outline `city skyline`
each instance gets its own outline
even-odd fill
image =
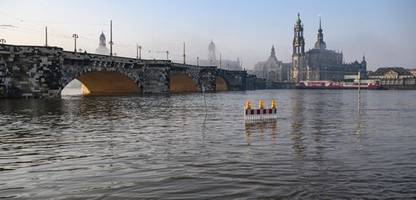
[[[352,3],[324,1],[315,2],[299,1],[295,2],[253,1],[180,1],[126,1],[122,3],[111,1],[66,2],[62,1],[5,1],[0,3],[6,9],[1,11],[0,38],[6,39],[8,44],[44,45],[44,26],[48,26],[49,36],[48,43],[52,46],[59,46],[67,50],[73,50],[73,39],[71,35],[76,32],[79,36],[78,47],[93,53],[98,46],[98,38],[102,31],[108,36],[109,20],[113,20],[114,51],[121,56],[136,57],[136,42],[143,46],[143,58],[164,58],[166,55],[152,52],[169,50],[171,59],[182,60],[182,43],[187,42],[187,58],[192,59],[208,57],[208,44],[212,39],[225,59],[241,58],[245,68],[252,69],[254,64],[267,58],[272,45],[277,46],[276,50],[278,59],[290,63],[291,58],[293,35],[293,26],[296,21],[297,13],[300,12],[305,28],[306,49],[312,49],[316,39],[320,15],[322,19],[322,26],[328,49],[343,51],[346,63],[358,60],[365,54],[368,61],[368,70],[374,70],[379,67],[396,66],[414,68],[416,59],[412,56],[416,49],[411,36],[416,34],[416,25],[411,21],[416,17],[412,10],[416,4],[412,1],[369,1]]]

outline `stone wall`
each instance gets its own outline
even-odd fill
[[[53,97],[60,94],[60,69],[62,65],[62,49],[54,47],[15,46],[5,45],[0,45],[0,79],[1,97],[13,98],[16,97],[32,97],[36,98],[49,97]]]

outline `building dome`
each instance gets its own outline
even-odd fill
[[[317,40],[315,44],[315,49],[319,49],[323,50],[326,49],[326,43],[324,42],[322,26],[321,25],[321,17],[319,20],[319,27],[317,36]]]
[[[216,57],[216,47],[213,41],[211,41],[208,47],[208,58],[210,65],[216,65],[217,60]]]
[[[106,44],[106,38],[104,33],[103,32],[100,34],[99,41],[99,46],[104,46],[105,48]]]
[[[316,40],[315,47],[317,49],[326,49],[326,43],[322,40],[318,40],[317,42]]]
[[[211,41],[208,47],[208,50],[211,51],[215,51],[215,47],[216,49],[215,44],[213,41]]]
[[[106,46],[106,38],[104,33],[102,32],[99,37],[99,45],[97,49],[96,48],[96,53],[98,54],[102,54],[104,55],[109,54],[109,51],[107,47]]]

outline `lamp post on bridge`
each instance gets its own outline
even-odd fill
[[[113,54],[113,43],[114,45],[112,38],[112,20],[110,20],[110,42],[109,40],[110,48],[110,55],[112,58]]]
[[[47,48],[48,44],[48,33],[47,26],[45,26],[45,45]]]
[[[78,52],[77,51],[76,43],[77,45],[76,41],[77,43],[77,38],[78,38],[80,37],[76,34],[73,34],[72,36],[74,39],[74,52]]]
[[[166,60],[169,60],[169,51],[168,50],[166,51],[157,51],[157,53],[165,53],[166,55]]]
[[[220,53],[219,63],[219,67],[221,70],[222,66],[222,53]]]
[[[141,59],[142,55],[141,57],[142,52],[141,54],[142,48],[142,46],[137,44],[136,47],[136,59]]]

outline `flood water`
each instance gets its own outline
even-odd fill
[[[360,95],[355,91],[291,90],[267,90],[263,91],[231,92],[205,94],[192,94],[161,96],[106,97],[70,97],[52,100],[0,100],[0,198],[33,199],[285,199],[381,199],[385,198],[400,199],[416,199],[416,91],[361,91]],[[243,105],[245,100],[256,100],[264,98],[268,105],[272,98],[278,101],[278,120],[273,122],[246,124],[243,119]]]

